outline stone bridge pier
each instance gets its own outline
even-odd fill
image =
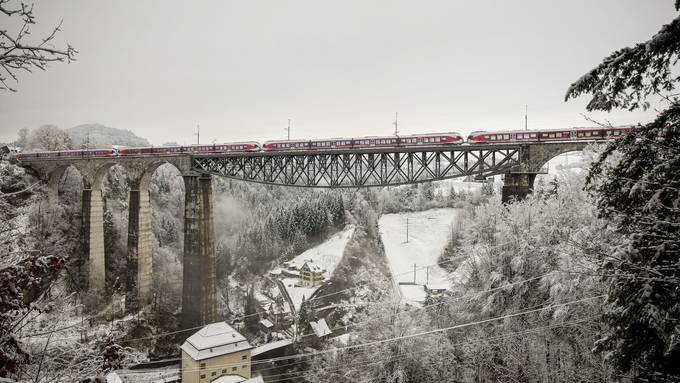
[[[534,183],[537,175],[543,173],[542,169],[549,160],[561,154],[577,151],[581,151],[589,144],[586,142],[566,142],[562,143],[552,143],[548,145],[523,145],[520,151],[520,165],[514,168],[509,172],[504,174],[504,185],[502,191],[502,202],[506,203],[513,199],[521,200],[533,191]]]
[[[153,295],[153,278],[151,210],[149,189],[151,177],[157,168],[166,163],[170,163],[178,169],[184,180],[185,196],[182,319],[182,327],[193,327],[216,321],[216,301],[215,258],[212,193],[212,177],[191,171],[191,157],[171,157],[160,160],[141,158],[119,158],[114,161],[104,159],[36,162],[29,165],[40,173],[47,181],[49,186],[48,197],[53,202],[57,202],[59,181],[68,167],[72,166],[81,174],[83,181],[82,204],[82,241],[88,263],[88,290],[102,292],[105,288],[104,205],[102,190],[103,179],[113,165],[120,165],[126,170],[130,186],[128,203],[129,209],[125,281],[126,291],[126,311],[134,312],[151,303]]]
[[[211,323],[216,320],[216,281],[213,214],[212,177],[196,173],[184,175],[185,193],[184,241],[182,315],[181,323],[183,328],[196,327],[194,326]]]

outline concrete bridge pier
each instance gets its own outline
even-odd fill
[[[133,182],[129,195],[128,238],[128,244],[126,278],[126,311],[135,312],[151,302],[153,288],[152,275],[152,237],[150,199],[148,189],[140,186],[141,182]]]
[[[210,176],[196,174],[183,175],[185,186],[184,248],[183,271],[182,316],[181,321],[183,329],[213,323],[216,319],[216,278],[213,217],[212,186],[212,180]]]
[[[536,177],[536,173],[507,173],[504,177],[504,184],[502,190],[502,202],[506,203],[512,200],[513,198],[519,200],[526,198],[526,196],[532,192],[534,181]]]

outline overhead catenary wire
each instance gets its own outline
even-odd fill
[[[606,297],[604,294],[593,296],[561,303],[550,304],[536,308],[499,316],[445,327],[406,335],[356,344],[339,347],[332,349],[321,350],[280,357],[266,359],[255,361],[251,361],[251,365],[269,363],[314,356],[352,349],[358,349],[371,346],[429,335],[443,332],[492,322],[516,317],[541,311],[547,309],[571,305]],[[227,364],[221,365],[218,367],[231,367],[243,365],[242,362],[237,364]],[[201,370],[199,369],[186,369],[185,371]]]
[[[138,340],[144,340],[157,338],[163,336],[173,335],[202,328],[206,325],[201,325],[188,328],[155,334],[148,336],[122,340],[118,343],[127,343]],[[305,302],[310,302],[322,298],[335,295],[358,288],[355,286],[324,295],[313,297]],[[232,319],[232,321],[239,320],[254,316],[260,316],[259,312],[250,314],[238,316]],[[446,260],[436,264],[423,266],[418,268],[419,270],[448,263],[455,260]],[[74,327],[74,325],[69,325],[50,331],[50,333],[65,330]],[[108,315],[108,313],[101,313],[88,317],[91,318],[103,317]],[[413,271],[402,272],[393,276],[398,276],[410,274]],[[29,334],[27,335],[21,337],[26,338],[36,336],[35,334]],[[61,338],[60,339],[56,339],[53,341],[63,340],[69,338]]]
[[[189,328],[156,334],[148,336],[121,340],[116,343],[123,344],[135,341],[152,339],[182,333],[188,331],[200,329],[205,326],[196,326]],[[513,285],[539,279],[559,271],[551,271],[551,272],[519,281],[512,282],[508,284],[483,291],[479,291],[475,294],[482,294],[493,291],[507,288]],[[452,300],[461,299],[464,297],[450,297],[446,300],[422,307],[420,308],[427,308],[437,306]],[[359,322],[334,328],[334,330],[343,329],[361,324],[363,322]],[[73,324],[62,328],[53,330],[48,333],[52,333],[75,327]],[[494,248],[507,245],[513,242],[506,242],[486,247],[488,248]],[[259,315],[259,312],[247,315],[241,316],[234,319],[241,319],[252,316]],[[325,295],[326,296],[334,295],[347,290],[357,288],[353,287],[348,289],[347,289]],[[409,274],[411,271],[410,271],[394,275],[396,276]],[[71,338],[61,338],[59,339],[55,339],[52,341],[68,340]],[[449,262],[454,260],[447,260],[434,265],[438,265]],[[97,315],[102,317],[106,314],[104,313]],[[30,337],[34,335],[29,334],[24,337]],[[427,267],[431,267],[429,266],[424,266],[420,269]]]
[[[468,344],[489,343],[492,345],[497,343],[497,341],[517,336],[529,334],[544,330],[569,326],[589,321],[593,317],[587,317],[582,319],[545,326],[538,327],[488,338],[479,338],[467,341],[464,341],[451,344],[450,346],[459,346]],[[366,366],[376,364],[380,364],[404,359],[409,356],[416,354],[429,353],[433,351],[428,349],[426,350],[416,350],[403,352],[395,356],[384,358],[373,359],[356,363],[344,364],[341,366],[329,369],[324,369],[323,372],[333,372],[347,369],[349,367]],[[263,376],[263,380],[268,383],[283,381],[295,378],[300,378],[305,376],[313,369],[305,369],[303,370],[293,371],[286,373]],[[268,379],[287,375],[296,375],[294,376],[288,376],[284,378],[279,378],[272,380]],[[256,371],[260,372],[268,369],[259,369]]]
[[[524,283],[543,278],[555,272],[550,272],[541,275],[519,281],[517,281],[504,285],[482,291],[476,292],[476,295],[499,290],[505,289],[513,285]],[[458,297],[450,297],[445,300],[420,307],[415,310],[422,310],[443,304],[452,301],[463,299],[466,296],[460,296]],[[364,323],[368,323],[372,321],[372,319],[368,319],[366,320],[357,322],[346,325],[335,327],[331,331],[343,329],[347,329],[349,327],[354,327]],[[412,314],[414,311],[401,311],[393,315],[392,317],[403,314]],[[300,339],[315,335],[315,334],[306,334],[297,338]],[[537,305],[526,309],[532,309],[541,305]],[[229,365],[229,367],[237,366],[241,364]],[[438,314],[436,317],[442,316],[444,314]]]

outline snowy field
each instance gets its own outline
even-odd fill
[[[422,302],[425,296],[422,286],[426,283],[449,286],[449,281],[446,272],[436,265],[439,257],[443,252],[448,239],[452,224],[457,216],[457,209],[449,208],[445,209],[436,209],[413,213],[404,213],[383,215],[379,220],[379,230],[395,285],[401,282],[408,283],[414,283],[414,264],[415,266],[415,283],[421,286],[400,285],[400,290],[404,303]],[[408,218],[408,243],[406,235],[407,216]]]
[[[346,246],[353,234],[355,229],[354,225],[349,225],[342,231],[334,235],[323,243],[300,254],[290,261],[291,265],[295,264],[298,268],[303,265],[305,261],[311,261],[319,265],[326,270],[324,274],[325,279],[329,279],[342,258]],[[307,299],[320,287],[296,287],[299,281],[297,278],[283,278],[282,281],[293,303],[296,313],[301,305],[303,296]]]

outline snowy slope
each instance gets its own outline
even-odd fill
[[[295,265],[299,268],[303,265],[305,261],[310,260],[319,265],[326,270],[325,276],[328,278],[331,276],[341,259],[346,245],[353,234],[355,229],[354,225],[348,225],[343,231],[336,234],[325,242],[296,256],[290,263]]]
[[[379,221],[379,228],[381,237],[395,284],[414,282],[414,263],[416,266],[415,283],[419,285],[429,284],[449,284],[446,272],[436,265],[438,258],[442,254],[448,239],[452,224],[457,214],[457,209],[447,208],[449,209],[436,209],[413,213],[404,213],[383,215]],[[422,286],[412,286],[406,287],[402,285],[401,292],[404,302],[421,301],[425,298]],[[409,224],[408,242],[406,242],[406,226],[407,216]]]
[[[303,265],[305,261],[310,260],[325,269],[324,275],[326,279],[330,278],[342,257],[346,246],[353,234],[355,229],[354,225],[348,225],[344,230],[336,234],[323,243],[300,254],[290,261],[290,265],[295,265],[299,268]],[[295,313],[300,308],[303,296],[307,299],[320,287],[307,287],[295,286],[298,282],[298,278],[283,278],[282,281],[293,303]]]

